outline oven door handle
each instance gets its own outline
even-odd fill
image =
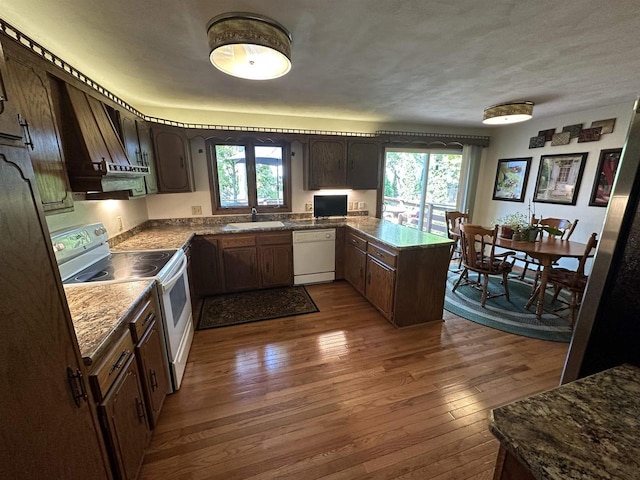
[[[185,254],[181,259],[181,264],[177,273],[170,279],[166,282],[161,284],[163,292],[167,293],[166,292],[172,288],[179,278],[183,276],[187,266],[188,259]]]

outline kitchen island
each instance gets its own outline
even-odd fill
[[[629,365],[622,365],[493,410],[490,415],[489,423],[491,432],[500,440],[501,445],[496,468],[496,479],[530,479],[543,480],[598,479],[634,480],[640,477],[640,368]]]

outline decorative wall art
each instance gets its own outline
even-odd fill
[[[591,206],[597,206],[606,207],[608,203],[621,156],[622,148],[610,149],[601,150],[598,166],[595,177],[589,204]]]
[[[529,145],[529,149],[536,148],[544,147],[546,141],[545,136],[537,136],[535,137],[531,137],[530,140]]]
[[[600,139],[602,127],[596,127],[592,128],[582,129],[578,137],[578,143],[583,143],[595,141],[601,140]]]
[[[555,132],[555,127],[554,129],[550,129],[542,130],[538,132],[538,136],[542,136],[545,137],[545,142],[550,141],[551,141],[553,136]]]
[[[525,194],[531,161],[532,157],[525,158],[499,159],[494,186],[493,197],[494,200],[499,200],[519,202],[523,202]]]
[[[565,126],[562,131],[565,132],[569,132],[570,134],[570,139],[578,137],[579,134],[582,129],[583,125],[584,124],[575,124],[573,125]]]
[[[552,155],[545,155],[541,156],[533,201],[536,202],[571,205],[575,205],[588,152],[580,153]]]
[[[609,119],[592,122],[591,127],[592,128],[602,127],[601,134],[605,134],[612,133],[614,129],[616,118],[611,118],[613,119]]]
[[[563,133],[558,133],[554,134],[551,142],[551,146],[556,146],[569,144],[570,140],[570,132],[561,132]]]

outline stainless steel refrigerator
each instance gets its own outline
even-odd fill
[[[565,366],[561,383],[566,383],[623,363],[630,363],[640,366],[640,211],[638,207],[640,196],[640,99],[635,102],[634,111],[623,150],[591,272],[577,320]]]

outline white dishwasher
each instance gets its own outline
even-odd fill
[[[335,243],[336,233],[335,229],[323,229],[319,230],[293,231],[293,238],[294,285],[298,285],[325,282],[332,282],[335,278]]]

